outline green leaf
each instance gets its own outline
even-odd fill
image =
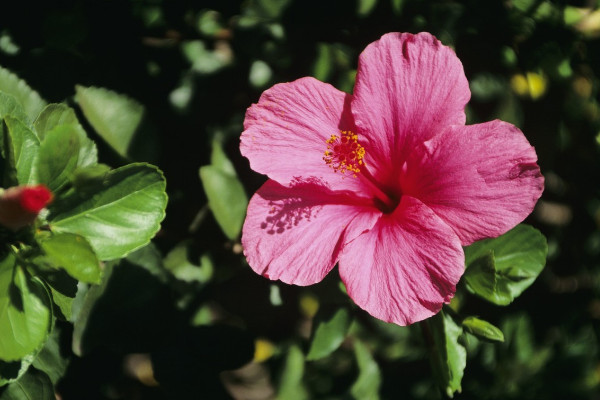
[[[359,0],[358,2],[357,15],[361,17],[365,17],[369,15],[373,10],[377,4],[378,0]]]
[[[36,165],[36,169],[39,183],[44,183],[49,189],[55,193],[63,187],[70,181],[74,171],[77,166],[80,149],[79,137],[74,126],[64,125],[60,125],[47,132],[40,145]]]
[[[209,206],[221,228],[227,237],[232,240],[237,238],[240,233],[244,219],[248,202],[243,186],[237,177],[227,173],[215,166],[205,166],[200,168],[200,177],[209,202]]]
[[[317,55],[313,64],[312,69],[312,75],[319,80],[324,81],[324,82],[328,80],[333,71],[334,57],[333,52],[331,48],[328,44],[324,43],[317,43]]]
[[[37,369],[47,374],[53,384],[56,384],[58,381],[65,373],[70,360],[70,352],[65,351],[65,349],[61,349],[61,329],[57,329],[55,328],[46,342],[44,346],[33,362],[33,366]],[[64,339],[62,343],[65,343]]]
[[[207,283],[211,278],[214,270],[212,262],[208,256],[209,255],[203,255],[200,259],[200,266],[189,261],[189,252],[188,243],[184,242],[177,245],[168,253],[164,260],[164,265],[166,269],[170,271],[175,278],[182,281],[192,283],[190,282]]]
[[[56,233],[39,241],[40,246],[46,254],[45,260],[55,267],[64,269],[68,274],[74,278],[87,283],[99,283],[100,281],[102,272],[100,268],[100,263],[89,242],[83,237],[79,235],[70,233]]]
[[[294,345],[289,348],[283,369],[279,385],[278,396],[279,399],[294,400],[305,400],[309,398],[307,391],[302,383],[304,372],[304,366],[305,362],[302,352],[298,346]]]
[[[218,223],[225,234],[228,238],[234,240],[239,236],[245,216],[248,200],[242,184],[239,180],[235,172],[233,165],[224,152],[221,145],[218,141],[213,141],[211,159],[211,165],[207,166],[201,167],[199,171],[204,190],[207,196],[210,208]]]
[[[103,183],[85,195],[73,194],[62,208],[49,216],[52,230],[56,232],[70,232],[83,236],[89,241],[100,260],[110,260],[120,258],[148,243],[160,227],[160,223],[164,217],[167,200],[164,177],[161,171],[149,164],[137,163],[119,168],[108,173]]]
[[[504,336],[501,330],[495,326],[488,322],[472,316],[469,316],[462,321],[463,329],[467,332],[479,337],[479,338],[486,339],[491,341],[495,341],[504,342]]]
[[[44,140],[47,133],[59,126],[67,125],[76,132],[78,137],[80,146],[77,161],[77,166],[80,167],[97,164],[97,150],[96,145],[92,140],[88,138],[86,132],[80,124],[73,109],[63,104],[50,104],[43,109],[41,113],[35,121],[34,126],[36,132],[40,140]]]
[[[441,311],[426,321],[423,326],[427,340],[429,341],[430,359],[434,376],[443,392],[449,397],[453,397],[454,393],[461,390],[461,382],[466,364],[466,350],[458,341],[459,337],[462,333],[462,329],[454,321],[451,316]]]
[[[37,159],[40,144],[38,139],[34,132],[22,121],[11,116],[6,116],[4,120],[7,129],[4,134],[3,140],[4,148],[7,153],[5,157],[9,161],[10,169],[14,171],[14,175],[18,184],[28,184],[35,183],[36,177],[36,157]]]
[[[358,340],[354,340],[354,351],[358,366],[359,372],[358,378],[352,386],[350,392],[354,399],[359,400],[365,399],[374,400],[379,400],[379,391],[382,380],[380,368],[372,356],[369,350],[363,343]]]
[[[545,266],[547,251],[547,243],[545,237],[537,230],[530,226],[521,224],[498,238],[479,241],[464,249],[467,268],[464,277],[467,289],[471,292],[497,305],[506,305],[510,303],[532,284]]]
[[[350,326],[351,320],[348,311],[342,307],[332,315],[323,316],[320,310],[316,317],[314,324],[316,328],[313,333],[310,348],[306,360],[316,360],[327,356],[337,349],[341,344],[345,338]]]
[[[27,372],[17,381],[10,384],[0,396],[0,400],[55,400],[56,398],[53,385],[50,379],[45,373],[35,369],[36,368],[29,368]]]
[[[0,387],[4,386],[17,380],[26,372],[34,360],[36,356],[37,352],[35,350],[34,352],[25,356],[18,361],[6,362],[0,361]]]
[[[136,132],[139,128],[142,122],[145,111],[143,105],[132,99],[126,96],[107,89],[94,87],[85,87],[78,85],[76,87],[76,100],[90,124],[103,139],[120,155],[126,158],[129,156],[130,147]]]
[[[16,256],[10,252],[0,263],[0,359],[6,361],[15,361],[35,351],[46,339],[51,326],[50,298],[42,283],[38,279],[29,277],[17,263]]]
[[[0,67],[0,92],[3,92],[13,96],[17,102],[21,105],[28,116],[31,121],[36,118],[46,104],[46,102],[32,89],[22,80],[5,68]]]

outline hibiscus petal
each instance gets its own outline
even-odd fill
[[[285,187],[269,179],[251,199],[243,229],[242,243],[247,261],[254,271],[270,279],[303,286],[320,282],[336,263],[343,244],[371,228],[381,213],[369,206],[355,203],[355,199],[345,195],[337,195],[318,183],[310,180],[295,183],[292,187]]]
[[[455,287],[464,271],[464,254],[458,238],[451,229],[427,207],[417,200],[408,196],[403,196],[400,204],[393,214],[384,215],[370,231],[358,237],[351,243],[344,247],[339,263],[340,275],[346,286],[348,294],[356,304],[377,318],[401,325],[408,325],[438,313],[444,303],[448,303],[455,293]]]
[[[333,135],[340,135],[340,130],[354,130],[354,123],[348,107],[351,96],[313,78],[307,77],[288,83],[277,84],[263,93],[258,103],[251,106],[247,111],[244,123],[245,130],[242,134],[240,149],[242,154],[249,159],[251,167],[254,171],[268,175],[272,179],[285,186],[297,176],[312,177],[326,181],[337,190],[351,190],[357,192],[365,191],[362,182],[348,174],[342,176],[327,165],[323,159],[327,146],[327,140]]]
[[[407,162],[401,185],[404,193],[418,198],[454,229],[464,246],[485,237],[495,237],[501,235],[525,219],[531,212],[542,193],[544,180],[539,168],[535,151],[519,129],[508,123],[496,120],[478,125],[449,127],[445,131],[414,151]]]
[[[431,138],[449,124],[465,124],[464,108],[470,97],[470,90],[460,61],[452,49],[443,45],[429,33],[422,33],[415,35],[407,33],[391,33],[385,35],[379,40],[370,44],[360,55],[353,100],[351,105],[358,133],[365,137],[366,158],[367,164],[380,181],[393,180],[407,155],[414,146]]]

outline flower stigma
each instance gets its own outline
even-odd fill
[[[352,173],[352,176],[356,178],[361,169],[364,164],[365,148],[358,143],[358,135],[350,131],[340,131],[340,135],[333,135],[326,141],[327,147],[323,159],[328,166],[332,168],[335,172],[339,172],[343,175],[347,172]]]

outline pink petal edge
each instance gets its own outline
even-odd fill
[[[499,236],[524,220],[532,211],[543,190],[544,180],[539,168],[535,151],[519,129],[508,123],[497,120],[477,125],[449,127],[428,142],[414,150],[407,162],[401,185],[403,193],[416,197],[428,206],[456,232],[464,246],[480,239]]]

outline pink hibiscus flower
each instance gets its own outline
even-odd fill
[[[464,271],[463,247],[483,238],[499,236],[518,224],[531,212],[543,189],[543,178],[540,172],[535,151],[517,127],[498,120],[466,127],[464,109],[470,97],[470,90],[461,63],[453,51],[428,33],[412,34],[389,33],[368,46],[360,56],[354,94],[347,94],[310,77],[276,85],[263,93],[258,103],[248,108],[241,140],[241,153],[250,160],[251,168],[271,178],[251,198],[242,234],[244,253],[252,269],[267,278],[297,285],[309,285],[321,281],[338,262],[340,275],[353,302],[377,318],[403,326],[435,315],[454,295],[456,285]]]

